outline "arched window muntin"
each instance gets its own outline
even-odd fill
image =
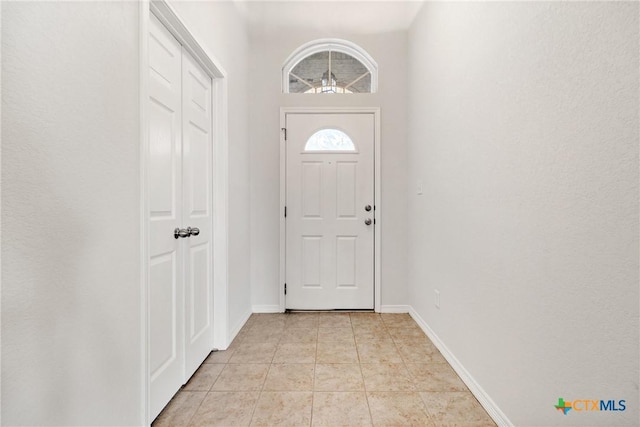
[[[374,60],[366,51],[356,44],[346,40],[338,39],[319,39],[307,43],[301,46],[292,53],[286,61],[282,69],[282,89],[283,93],[290,93],[290,87],[289,76],[293,69],[303,60],[313,55],[324,52],[336,52],[343,53],[352,57],[359,61],[368,71],[371,78],[370,93],[377,93],[378,81],[378,68],[377,64]],[[316,89],[314,90],[310,87],[307,93],[323,93]],[[341,93],[350,93],[347,87],[346,91],[342,88],[336,92]]]

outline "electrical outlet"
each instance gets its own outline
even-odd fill
[[[438,289],[434,290],[435,296],[435,307],[438,309],[440,309],[440,293]]]

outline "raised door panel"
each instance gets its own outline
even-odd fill
[[[336,167],[336,212],[338,220],[346,218],[352,219],[356,219],[356,194],[357,162],[353,161],[338,161]]]
[[[357,249],[357,236],[336,236],[336,263],[337,277],[336,288],[353,287],[357,286],[356,277]]]
[[[151,334],[150,351],[150,376],[152,382],[164,373],[171,364],[176,362],[179,355],[177,344],[177,326],[176,317],[178,310],[176,303],[176,295],[178,291],[177,261],[175,252],[160,254],[151,257],[149,271],[150,282],[154,285],[150,288],[150,298],[152,302],[150,306],[150,322],[155,332],[163,331],[165,333],[155,333]]]
[[[150,163],[148,170],[149,175],[150,207],[151,216],[156,219],[167,218],[177,219],[177,187],[179,182],[178,165],[180,134],[180,112],[172,110],[173,105],[164,104],[152,97],[150,101],[149,117],[150,125],[149,155]]]
[[[322,266],[321,263],[322,241],[322,236],[312,236],[302,235],[301,256],[302,261],[301,266],[301,286],[307,288],[320,288],[322,280],[321,275]]]
[[[191,342],[197,341],[203,334],[206,334],[211,326],[211,305],[209,302],[211,299],[211,292],[210,287],[206,285],[211,276],[210,264],[211,258],[210,244],[207,242],[197,245],[191,246],[189,252],[189,265],[190,275],[187,308],[189,315],[189,319],[187,331],[187,339]]]
[[[303,219],[322,219],[322,176],[323,162],[313,161],[303,161],[301,166],[302,172],[302,178],[300,188],[300,196],[302,200],[302,215]]]

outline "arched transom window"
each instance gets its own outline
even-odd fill
[[[283,68],[283,93],[374,93],[377,89],[377,65],[367,52],[351,42],[335,39],[324,39],[314,41],[306,44],[297,49],[288,59]]]

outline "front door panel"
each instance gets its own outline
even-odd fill
[[[286,169],[286,203],[287,207],[286,230],[286,280],[287,286],[286,309],[374,309],[374,118],[373,114],[287,114]]]

